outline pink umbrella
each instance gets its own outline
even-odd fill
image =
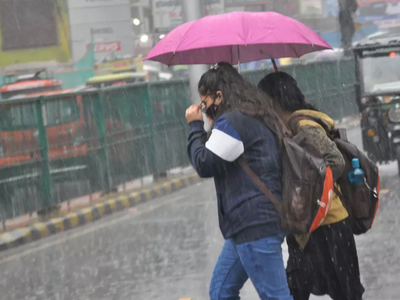
[[[235,12],[219,15],[208,16],[196,21],[183,24],[170,32],[153,48],[145,59],[157,61],[167,65],[194,64],[211,64],[223,61],[235,64],[271,58],[299,57],[307,53],[331,48],[320,36],[307,26],[289,17],[273,12],[261,12],[257,13],[243,12]]]

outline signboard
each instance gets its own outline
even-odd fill
[[[274,8],[274,2],[280,0],[258,1],[252,1],[232,0],[225,0],[225,11],[227,12],[242,11],[252,12],[267,11],[276,11]]]
[[[69,35],[69,31],[70,25],[68,13],[67,0],[20,0],[16,1],[0,0],[0,68],[13,65],[17,63],[22,64],[33,62],[49,61],[67,62],[71,60],[72,56]],[[44,66],[46,63],[39,63]]]
[[[118,55],[134,55],[134,49],[133,28],[130,9],[130,0],[68,0],[68,4],[71,33],[71,43],[74,60],[78,60],[84,55],[87,50],[87,46],[93,40],[95,44],[95,56],[96,60],[111,59],[112,54],[118,52]]]
[[[287,16],[296,18],[299,14],[299,3],[298,1],[290,0],[275,0],[273,4],[273,10],[276,12],[283,14]]]
[[[21,0],[17,1],[6,1],[2,0],[0,3],[0,27],[2,40],[1,49],[5,51],[49,47],[58,45],[58,37],[57,22],[55,13],[56,7],[54,1],[50,0],[25,1]]]
[[[377,16],[386,15],[399,14],[400,12],[400,0],[358,0],[358,12],[360,16]]]
[[[257,6],[262,5],[269,4],[273,1],[259,0],[225,0],[225,5],[228,6],[248,6],[255,5]]]
[[[129,22],[129,24],[132,28],[132,21],[130,13],[130,6],[120,6],[105,6],[86,8],[81,8],[69,9],[70,13],[70,20],[71,24],[101,24],[105,27],[113,22],[120,22],[122,21]]]
[[[119,42],[108,42],[104,43],[95,43],[94,46],[94,52],[97,53],[105,53],[116,52],[121,50],[121,43]],[[90,44],[88,44],[87,47],[88,49],[90,46]]]
[[[69,8],[88,8],[93,7],[108,6],[125,5],[130,4],[130,0],[69,0]]]
[[[134,43],[128,40],[124,39],[125,40],[120,40],[116,41],[116,40],[108,42],[108,41],[104,42],[100,41],[94,41],[95,45],[98,44],[102,44],[98,49],[94,51],[96,61],[101,61],[114,59],[127,56],[128,57],[134,55]],[[82,41],[73,41],[72,46],[73,53],[77,55],[81,59],[87,52],[89,41],[86,40]],[[104,45],[108,43],[113,43],[116,42],[120,44],[120,50],[114,51],[109,51],[114,49],[118,49],[116,45]]]
[[[118,40],[122,37],[132,35],[132,26],[128,26],[124,20],[118,22],[106,23],[97,23],[81,24],[77,24],[71,25],[72,37],[72,41],[77,40],[85,40],[85,39],[90,41],[92,36],[96,42],[110,42]]]
[[[130,0],[130,2],[132,5],[136,5],[140,4],[143,7],[150,8],[151,4],[151,0]]]
[[[154,28],[156,32],[161,32],[168,31],[182,24],[183,22],[183,12],[182,7],[180,1],[172,0],[153,0],[153,12]]]
[[[304,16],[322,16],[324,12],[323,9],[323,5],[321,0],[300,0],[300,14]]]
[[[109,73],[127,71],[132,69],[136,66],[135,65],[134,59],[127,59],[123,60],[118,60],[97,64],[95,67],[96,71],[100,73]],[[139,72],[141,71],[136,71]]]
[[[374,23],[378,25],[384,27],[396,26],[397,22],[400,18],[400,0],[358,0],[358,9],[356,14],[357,16],[357,22],[362,23]],[[339,6],[337,0],[327,0],[327,17],[338,17],[339,13]]]
[[[378,27],[381,28],[400,27],[400,16],[397,16],[399,17],[395,19],[391,19],[383,21],[379,21],[375,22]]]
[[[362,16],[358,17],[358,21],[361,23],[374,22],[380,21],[391,20],[400,18],[400,14],[398,15],[380,15]]]
[[[208,0],[205,8],[206,10],[205,14],[208,15],[215,15],[219,14],[224,13],[224,0]]]
[[[183,10],[182,5],[180,0],[153,0],[152,5],[153,3],[153,25],[156,32],[163,33],[168,32],[174,28],[180,25],[184,22],[183,15]],[[213,14],[219,14],[224,11],[223,2],[225,0],[210,0],[205,9],[206,14],[210,15]]]
[[[292,17],[296,17],[299,13],[299,4],[297,0],[283,0],[255,1],[229,0],[225,0],[225,12],[242,11],[249,11],[253,12],[262,11],[272,11],[276,12]]]
[[[399,25],[400,15],[400,0],[390,0],[382,1],[372,0],[366,1],[358,0],[359,7],[357,12],[358,18],[358,22],[363,23],[372,23],[376,24],[380,28],[395,27]]]
[[[134,59],[134,63],[136,67],[136,72],[144,72],[144,66],[143,57],[139,56]]]

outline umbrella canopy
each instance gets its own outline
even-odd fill
[[[220,15],[208,16],[196,21],[186,23],[173,30],[167,35],[153,48],[145,59],[157,61],[168,65],[193,64],[211,64],[223,61],[235,64],[271,58],[299,57],[307,53],[331,48],[320,36],[307,26],[289,17],[273,12],[261,12],[257,13],[245,12],[234,12]]]

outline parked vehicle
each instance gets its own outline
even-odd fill
[[[389,27],[391,28],[386,28],[370,35],[369,35],[362,39],[353,43],[353,47],[357,47],[359,45],[365,45],[363,46],[369,45],[380,44],[385,43],[385,39],[387,39],[386,43],[390,43],[389,42],[393,43],[393,39],[394,40],[399,37],[400,27]]]
[[[383,163],[394,160],[398,160],[400,169],[400,35],[395,37],[375,39],[373,43],[358,43],[354,49],[356,61],[356,70],[358,79],[357,90],[357,100],[362,117],[361,124],[364,149],[372,160],[376,162]]]
[[[62,82],[58,80],[51,78],[43,69],[35,73],[23,75],[8,75],[4,77],[3,81],[3,85],[0,89],[1,96],[2,100],[6,100],[18,96],[28,95],[62,90]]]
[[[33,200],[28,203],[29,210],[35,210],[38,201],[43,201],[45,189],[43,185],[44,167],[45,160],[43,158],[44,148],[49,158],[48,168],[54,187],[52,191],[52,197],[61,201],[67,197],[73,196],[77,191],[65,185],[70,180],[81,180],[89,177],[88,143],[84,140],[84,112],[82,100],[82,95],[72,97],[71,93],[75,90],[62,90],[62,82],[52,78],[42,70],[34,74],[16,76],[12,75],[6,76],[4,84],[0,90],[2,97],[0,104],[0,192],[5,202],[18,206],[20,200],[29,197]],[[35,101],[29,101],[30,98],[46,97],[44,102]],[[58,209],[57,205],[47,209]],[[12,210],[7,213],[12,215]]]
[[[123,73],[112,74],[106,75],[96,76],[88,79],[86,86],[88,88],[102,88],[112,86],[124,85],[134,83],[142,82],[146,81],[147,73],[141,73],[125,72]]]
[[[2,101],[0,101],[0,166],[7,166],[28,161],[34,157],[38,157],[38,153],[40,146],[38,130],[39,118],[36,107],[34,103],[24,103],[18,100],[25,98],[34,98],[42,96],[59,95],[61,97],[45,102],[42,112],[46,122],[46,131],[49,150],[49,157],[53,159],[73,157],[86,154],[86,146],[83,142],[83,134],[81,128],[83,121],[83,113],[81,97],[61,96],[65,94],[73,92],[73,90],[62,90],[62,82],[58,80],[46,77],[41,77],[42,71],[31,75],[13,76],[6,76],[6,83],[0,90],[2,97]],[[9,80],[15,77],[15,81]]]

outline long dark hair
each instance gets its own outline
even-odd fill
[[[228,111],[239,111],[251,117],[254,117],[262,121],[275,132],[280,129],[276,127],[277,116],[276,116],[272,106],[272,101],[267,97],[254,85],[246,81],[232,65],[228,63],[222,62],[215,65],[201,77],[198,86],[199,93],[204,96],[209,95],[215,99],[217,91],[221,91],[223,97],[217,117]]]
[[[304,95],[298,86],[296,80],[292,76],[287,73],[283,72],[275,72],[267,75],[259,82],[258,87],[261,90],[274,100],[285,111],[292,112],[305,109],[318,111],[311,103],[307,103]]]

